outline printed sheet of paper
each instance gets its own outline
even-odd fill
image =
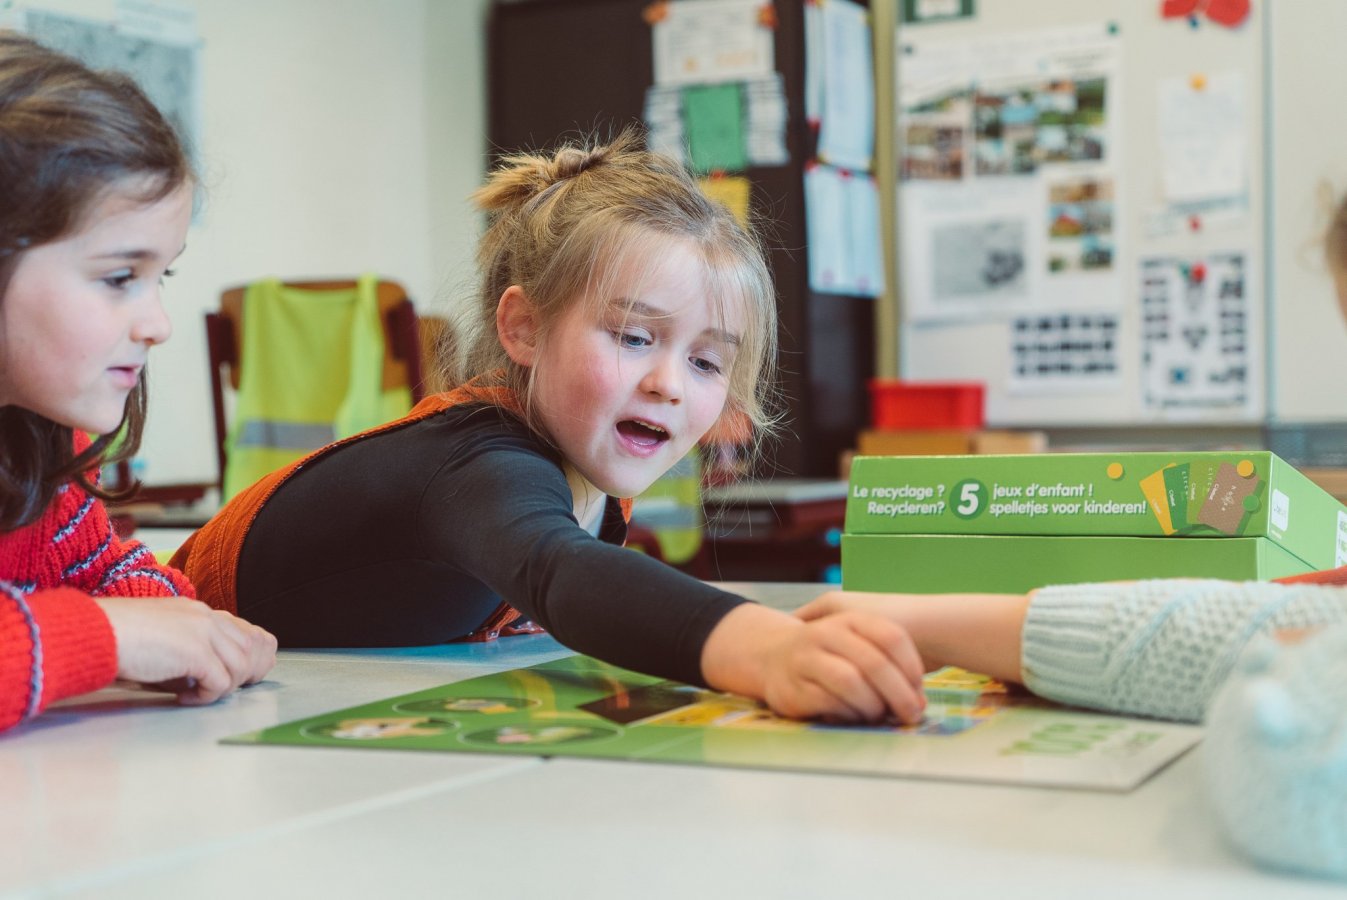
[[[749,227],[750,194],[751,184],[748,179],[738,176],[713,177],[698,179],[698,185],[707,196],[727,207],[743,227]]]
[[[1159,109],[1160,163],[1165,197],[1170,203],[1187,203],[1246,197],[1248,190],[1248,161],[1246,105],[1247,101],[1242,74],[1229,71],[1202,79],[1196,84],[1188,78],[1165,78],[1159,83]]]
[[[1241,253],[1219,253],[1199,258],[1153,258],[1141,260],[1142,368],[1142,401],[1145,408],[1173,421],[1218,417],[1250,418],[1260,414],[1261,355],[1249,318],[1250,301],[1247,293],[1257,285],[1248,269],[1248,257]]]
[[[866,173],[855,173],[820,164],[806,166],[805,177],[806,224],[810,286],[813,291],[861,296],[874,296],[882,291],[884,280],[880,233],[878,189],[874,179]]]
[[[790,161],[786,141],[786,133],[788,121],[788,110],[781,74],[774,71],[770,76],[748,79],[742,83],[746,121],[746,145],[748,161],[751,166],[767,166],[784,165]]]
[[[647,142],[651,149],[671,156],[702,171],[739,171],[746,167],[775,166],[790,162],[786,141],[788,113],[780,74],[774,72],[769,76],[720,84],[667,87],[653,86],[647,89],[643,114],[647,129]]]
[[[1010,324],[1011,346],[1011,371],[1007,385],[1012,392],[1119,392],[1121,388],[1118,335],[1120,330],[1119,315],[1110,313],[1079,313],[1070,311],[1036,316],[1016,317]]]
[[[680,0],[665,5],[667,15],[651,27],[655,85],[663,87],[678,85],[717,83],[770,75],[774,70],[774,32],[763,24],[760,17],[761,0]]]
[[[643,116],[647,131],[647,144],[651,150],[670,156],[687,165],[687,144],[682,109],[682,89],[678,87],[668,87],[652,86],[646,90]]]
[[[869,14],[863,6],[850,0],[829,0],[820,6],[823,37],[822,89],[817,156],[823,162],[852,170],[870,171],[873,163],[875,119],[874,72]]]
[[[926,718],[917,725],[837,726],[780,719],[752,701],[634,673],[581,655],[420,691],[231,738],[226,743],[580,757],[762,769],[811,771],[1128,791],[1199,741],[1199,727],[1065,709],[961,669],[944,669],[926,676]]]
[[[1123,284],[1115,265],[1116,223],[1122,220],[1118,71],[1120,54],[1118,36],[1102,25],[964,39],[925,40],[918,31],[900,33],[897,97],[904,98],[899,114],[899,231],[904,317],[909,322],[981,321],[1073,309],[1078,311],[1120,308]]]
[[[745,120],[741,87],[735,83],[690,86],[683,91],[683,112],[685,133],[693,170],[704,174],[713,171],[738,172],[747,167],[747,154],[744,127]]]

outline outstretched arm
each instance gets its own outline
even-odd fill
[[[1247,643],[1258,634],[1278,635],[1347,620],[1347,588],[1191,579],[1168,579],[1138,582],[1045,587],[1025,596],[971,595],[827,594],[797,612],[800,617],[830,616],[844,609],[879,614],[909,631],[927,665],[952,664],[1010,681],[1019,681],[1039,695],[1065,703],[1116,712],[1187,721],[1200,721],[1212,696]]]
[[[810,622],[845,610],[860,611],[886,617],[907,631],[928,671],[952,664],[1006,681],[1022,682],[1021,645],[1025,617],[1033,595],[985,594],[914,595],[833,591],[823,595],[796,611],[795,616]]]

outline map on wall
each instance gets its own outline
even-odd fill
[[[157,39],[114,22],[100,21],[45,11],[28,10],[25,17],[24,30],[42,44],[73,56],[92,68],[121,71],[133,77],[187,144],[189,153],[197,143],[199,117],[197,44]]]

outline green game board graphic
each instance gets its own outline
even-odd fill
[[[950,668],[926,676],[927,715],[916,725],[845,726],[783,719],[748,699],[634,673],[584,656],[574,657],[444,685],[234,737],[224,742],[560,757],[565,756],[687,764],[1019,783],[1127,791],[1197,742],[1197,727],[1123,718],[1058,707],[978,675]]]

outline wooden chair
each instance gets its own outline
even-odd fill
[[[380,280],[377,287],[378,306],[384,329],[385,350],[383,374],[383,389],[406,386],[410,389],[413,405],[424,396],[425,381],[422,362],[423,342],[415,309],[403,286],[392,280]],[[235,391],[240,385],[242,333],[243,300],[248,285],[230,287],[221,293],[220,311],[205,314],[219,479],[218,485],[223,486],[226,463],[226,444],[227,430],[224,399],[224,368],[228,367],[228,382]],[[356,283],[355,279],[338,280],[288,281],[283,283],[286,287],[309,291],[332,291],[353,289]]]

